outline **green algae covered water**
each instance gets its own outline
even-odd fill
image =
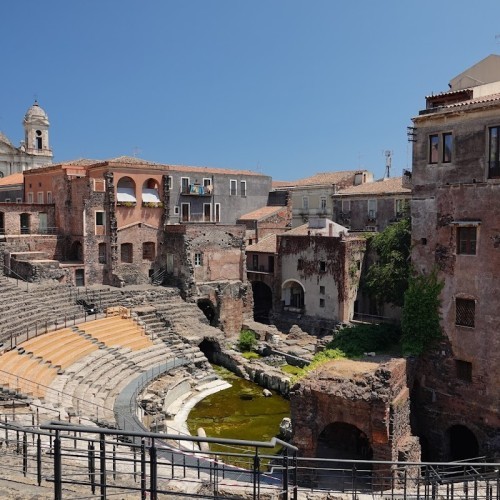
[[[270,397],[263,397],[263,388],[253,383],[240,378],[224,368],[213,366],[219,376],[231,384],[229,388],[209,396],[197,404],[190,412],[187,423],[191,434],[196,437],[198,428],[202,427],[208,437],[215,437],[231,439],[241,439],[259,441],[268,441],[279,434],[279,426],[282,419],[290,416],[290,408],[289,401],[275,393]],[[211,446],[212,451],[222,451],[222,449]],[[271,450],[261,450],[262,452],[272,454]],[[238,451],[227,449],[223,451]]]

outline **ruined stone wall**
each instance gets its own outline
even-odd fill
[[[5,235],[36,234],[40,234],[43,229],[40,229],[40,213],[46,214],[47,224],[48,228],[55,228],[55,211],[53,205],[29,204],[5,203],[0,206],[0,212],[3,212],[4,226],[3,231]],[[27,214],[29,221],[29,225],[25,228],[21,228],[21,214]]]
[[[329,425],[338,422],[352,425],[367,436],[372,452],[372,460],[395,460],[402,456],[419,457],[418,443],[411,433],[409,415],[409,393],[406,383],[406,361],[402,359],[394,359],[374,367],[370,367],[371,363],[361,366],[362,362],[350,361],[333,361],[322,365],[292,387],[290,392],[291,412],[293,427],[293,442],[304,456],[313,457],[317,456],[318,438]],[[374,466],[375,473],[384,466]]]
[[[489,179],[488,146],[489,127],[500,124],[500,107],[494,103],[487,106],[467,109],[460,113],[444,111],[414,118],[417,140],[414,144],[412,181],[414,186],[414,196],[412,202],[412,260],[417,271],[428,272],[437,268],[439,278],[445,282],[441,297],[442,328],[445,337],[441,345],[427,354],[422,360],[422,369],[417,379],[415,393],[418,401],[419,431],[426,440],[432,457],[448,459],[450,447],[449,429],[455,425],[463,425],[473,433],[478,442],[479,454],[500,455],[500,423],[498,409],[500,402],[500,368],[498,357],[500,351],[498,298],[500,290],[500,228],[498,215],[500,211],[500,185],[497,179]],[[457,243],[460,227],[475,227],[476,235],[475,253],[470,254],[460,253]],[[457,299],[467,299],[473,303],[473,321],[468,327],[457,324]],[[442,162],[442,132],[453,133],[452,162]],[[429,137],[437,133],[439,140],[438,164],[429,164]],[[468,374],[460,369],[468,366]]]

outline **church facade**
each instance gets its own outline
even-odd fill
[[[8,138],[0,131],[0,177],[5,177],[17,173],[49,164],[52,162],[53,154],[49,142],[49,122],[47,114],[39,105],[36,100],[26,113],[23,122],[25,136],[19,147],[14,146]]]

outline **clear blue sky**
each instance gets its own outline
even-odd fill
[[[450,79],[489,54],[500,52],[500,1],[492,0],[472,2],[461,0],[348,0],[46,0],[3,0],[1,10],[0,128],[16,146],[23,137],[22,118],[36,96],[51,120],[51,145],[57,161],[86,157],[100,159],[136,154],[144,159],[165,163],[257,170],[283,180],[292,180],[322,171],[365,168],[382,177],[384,169],[384,150],[393,150],[393,176],[412,163],[405,129],[425,103],[424,95],[445,90]]]

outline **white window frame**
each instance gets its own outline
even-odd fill
[[[196,252],[194,255],[194,265],[195,267],[199,267],[203,265],[203,254],[200,252]]]
[[[190,180],[190,178],[188,177],[181,177],[180,180],[180,190],[182,194],[183,192],[183,180],[186,179],[187,181],[187,191],[185,192],[189,192]]]
[[[221,204],[219,203],[215,203],[215,207],[214,216],[213,215],[214,222],[221,222]]]
[[[11,200],[9,199],[11,198],[7,198],[3,201],[6,203],[10,203]]]
[[[42,190],[41,192],[37,192],[37,204],[44,204],[44,193]]]
[[[309,197],[307,196],[303,196],[302,199],[302,208],[305,210],[309,210]]]
[[[230,196],[237,196],[237,190],[238,186],[237,182],[239,182],[235,179],[231,179],[230,182],[230,193],[229,191]],[[234,194],[232,187],[234,183]]]
[[[345,213],[349,213],[351,210],[351,200],[342,200],[342,212]]]
[[[372,218],[375,218],[377,215],[377,199],[369,199],[368,202],[368,216]]]
[[[319,210],[322,211],[326,211],[327,207],[327,198],[326,196],[322,196],[320,197]]]
[[[22,204],[22,198],[16,198],[16,203],[20,204],[21,202]]]
[[[242,197],[246,197],[247,195],[247,184],[246,180],[241,180],[240,183],[240,196]]]
[[[27,195],[27,203],[32,204],[33,204],[33,192],[28,192]]]
[[[188,222],[190,221],[190,203],[188,202],[184,203],[181,203],[181,209],[180,214],[181,222]],[[183,209],[182,211],[183,206],[187,206],[188,208],[188,216],[187,221],[184,220],[183,217]]]
[[[203,203],[203,220],[205,223],[205,207],[209,206],[210,212],[209,222],[211,222],[213,221],[212,204],[210,203]]]
[[[96,210],[94,213],[94,218],[95,234],[98,235],[105,235],[106,221],[106,212],[101,210]],[[97,214],[102,214],[102,224],[98,224],[97,221]],[[98,231],[98,227],[102,227],[102,232]]]
[[[166,186],[166,190],[168,191],[172,190],[173,182],[173,177],[170,175],[168,175],[167,178]]]
[[[52,193],[51,191],[47,191],[46,196],[46,200],[47,204],[52,204],[53,202],[52,197]]]
[[[180,207],[177,205],[175,205],[174,208],[174,215],[179,215],[180,213]]]
[[[204,187],[211,186],[212,184],[212,179],[210,178],[203,178],[203,185]]]

